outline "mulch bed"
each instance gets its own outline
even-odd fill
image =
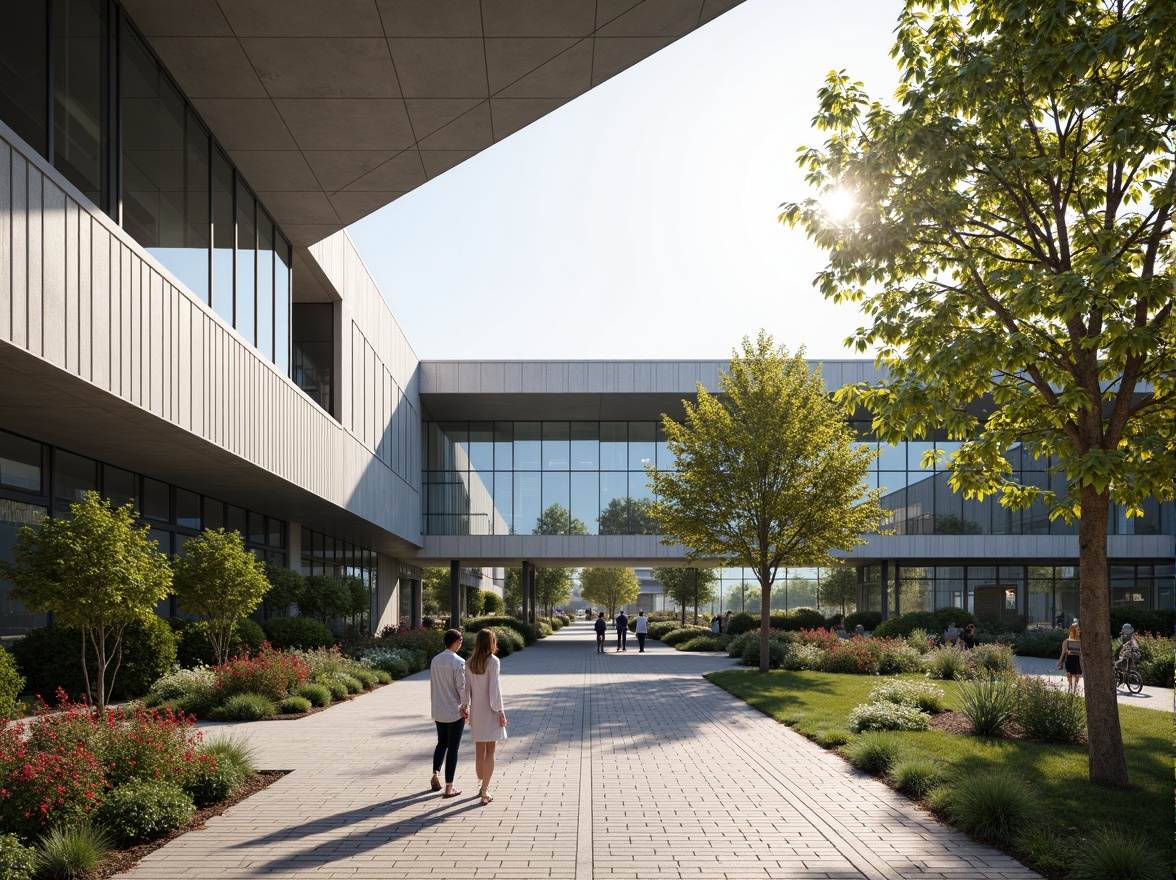
[[[90,880],[105,880],[136,866],[143,857],[158,849],[170,841],[188,832],[204,830],[208,819],[222,814],[231,807],[266,788],[290,772],[286,770],[260,770],[226,800],[198,811],[189,822],[157,839],[122,850],[115,851],[89,876]]]
[[[971,724],[961,712],[953,711],[947,711],[931,715],[931,725],[933,729],[956,735],[971,736],[975,735]],[[1019,725],[1011,721],[1005,728],[1000,738],[1005,739],[1025,741],[1031,741]],[[1079,745],[1087,745],[1086,733],[1082,731],[1072,744]]]

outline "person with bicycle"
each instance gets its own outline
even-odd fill
[[[1133,667],[1135,662],[1139,660],[1142,652],[1139,644],[1135,637],[1132,625],[1124,624],[1121,630],[1121,635],[1123,640],[1118,653],[1118,658],[1115,664],[1116,669],[1125,676]]]

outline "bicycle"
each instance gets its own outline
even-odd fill
[[[1143,682],[1141,674],[1136,670],[1134,659],[1128,659],[1126,670],[1120,668],[1118,664],[1115,665],[1116,688],[1122,687],[1132,694],[1137,694],[1141,693],[1143,686]]]

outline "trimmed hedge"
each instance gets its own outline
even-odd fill
[[[525,645],[531,645],[541,637],[537,627],[507,615],[498,615],[494,616],[485,616],[472,619],[465,624],[465,630],[475,633],[488,626],[495,627],[507,627],[519,633],[522,637]]]
[[[872,611],[855,611],[845,616],[844,620],[844,624],[847,631],[853,631],[859,623],[867,631],[874,631],[882,621],[881,613]]]
[[[214,665],[216,661],[211,642],[208,637],[206,624],[200,621],[177,617],[168,619],[167,623],[176,635],[177,645],[176,663],[185,668],[192,668],[199,665]],[[229,644],[228,657],[240,656],[246,648],[253,655],[267,638],[262,626],[252,619],[245,618],[237,621]]]
[[[312,618],[298,617],[271,618],[262,625],[271,646],[280,650],[295,648],[306,650],[329,647],[335,643],[335,636],[325,624]]]

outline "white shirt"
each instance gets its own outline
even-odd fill
[[[648,617],[640,616],[636,619],[635,630],[638,633],[647,633]]]
[[[461,708],[469,702],[469,690],[466,673],[466,662],[454,652],[447,649],[434,657],[430,665],[431,716],[434,721],[449,723],[455,722],[461,718]]]

